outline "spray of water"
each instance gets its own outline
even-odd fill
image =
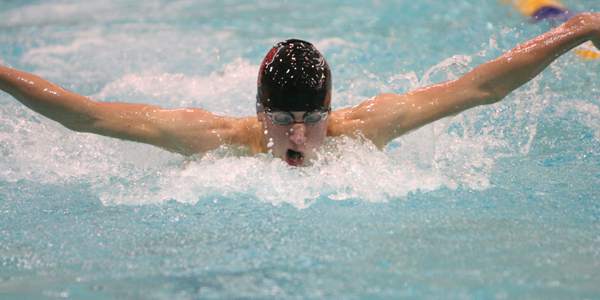
[[[378,151],[368,140],[343,137],[329,140],[318,154],[319,159],[307,168],[293,168],[267,154],[247,157],[247,150],[228,147],[186,158],[144,145],[69,131],[28,110],[5,95],[0,96],[0,147],[1,181],[35,181],[52,183],[81,182],[91,186],[91,191],[106,204],[159,204],[171,200],[189,203],[201,201],[218,201],[224,196],[235,196],[240,199],[252,199],[276,205],[287,204],[304,209],[320,199],[384,202],[418,192],[427,192],[444,187],[455,189],[461,186],[474,189],[490,188],[490,176],[496,160],[503,157],[528,154],[541,116],[551,106],[557,116],[575,111],[588,126],[599,132],[598,118],[600,111],[595,103],[581,103],[574,108],[569,104],[551,103],[556,94],[541,87],[538,79],[496,106],[475,109],[424,127],[394,141],[383,151]],[[129,102],[151,103],[166,107],[194,106],[208,109],[216,114],[239,117],[253,115],[254,86],[257,67],[242,59],[237,59],[208,76],[145,72],[124,75],[107,84],[92,97],[106,102],[124,98]],[[356,104],[372,94],[372,90],[399,92],[457,78],[472,69],[472,58],[487,55],[485,50],[473,55],[454,55],[431,68],[419,79],[413,71],[395,74],[384,80],[366,71],[364,77],[356,79],[351,89],[339,89],[334,94],[338,107]],[[558,81],[563,66],[553,66]],[[496,49],[495,37],[491,37],[489,48]]]

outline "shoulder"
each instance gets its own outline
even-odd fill
[[[260,123],[256,117],[249,117],[239,118],[216,115],[209,111],[198,108],[179,108],[166,110],[164,111],[172,117],[185,121],[186,126],[193,128],[196,127],[205,130],[228,131],[232,134],[235,134],[239,132],[246,133],[250,131],[255,131],[260,124]]]
[[[388,142],[387,138],[389,129],[392,123],[392,117],[402,114],[403,109],[399,109],[403,101],[404,95],[390,94],[380,94],[363,102],[358,105],[338,110],[332,112],[331,119],[328,128],[328,136],[335,136],[346,135],[352,137],[356,137],[358,132],[363,136],[374,142],[374,144],[381,148]]]
[[[219,116],[205,110],[197,108],[179,108],[175,109],[164,110],[162,118],[163,122],[161,127],[164,133],[174,139],[179,146],[184,151],[176,151],[189,154],[200,153],[215,149],[223,145],[238,145],[250,147],[252,149],[259,145],[261,124],[256,117],[235,118],[231,117]]]
[[[264,152],[262,140],[263,135],[262,124],[257,117],[246,117],[244,118],[229,118],[231,123],[231,139],[227,144],[239,145],[250,148],[250,152],[254,154]]]
[[[243,118],[225,118],[228,120],[230,128],[229,129],[231,130],[235,140],[239,143],[249,144],[255,139],[259,137],[261,131],[262,125],[257,117],[247,117]]]

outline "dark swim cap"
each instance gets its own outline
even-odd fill
[[[291,39],[276,44],[265,57],[259,72],[257,88],[257,112],[270,109],[276,109],[284,111],[312,111],[320,109],[331,109],[331,75],[329,67],[325,59],[317,49],[310,43],[301,40]]]

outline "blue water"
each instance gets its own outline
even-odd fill
[[[394,141],[383,153],[368,143],[342,138],[329,141],[314,166],[298,170],[268,156],[242,157],[239,149],[224,148],[202,155],[186,158],[144,145],[74,132],[32,112],[4,93],[0,95],[0,299],[200,299],[327,298],[331,299],[394,298],[421,299],[600,299],[600,94],[597,83],[600,61],[585,61],[571,53],[561,58],[539,77],[497,105],[481,107],[435,123]],[[292,37],[312,41],[327,58],[334,76],[334,109],[355,105],[381,92],[403,93],[411,89],[457,77],[549,28],[547,23],[529,24],[520,14],[498,1],[239,1],[0,1],[0,63],[37,74],[73,91],[103,101],[147,103],[164,107],[200,106],[219,115],[252,116],[257,69],[267,51],[275,42]],[[599,10],[596,0],[563,1],[577,11]]]

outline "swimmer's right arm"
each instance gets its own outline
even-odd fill
[[[166,109],[154,106],[141,104],[99,102],[87,97],[73,93],[38,76],[6,67],[0,65],[0,88],[29,108],[53,120],[74,131],[93,133],[111,137],[154,145],[170,151],[187,155],[204,152],[215,149],[224,144],[237,144],[248,145],[253,128],[259,123],[252,118],[241,119],[216,116],[205,110],[194,108]]]

